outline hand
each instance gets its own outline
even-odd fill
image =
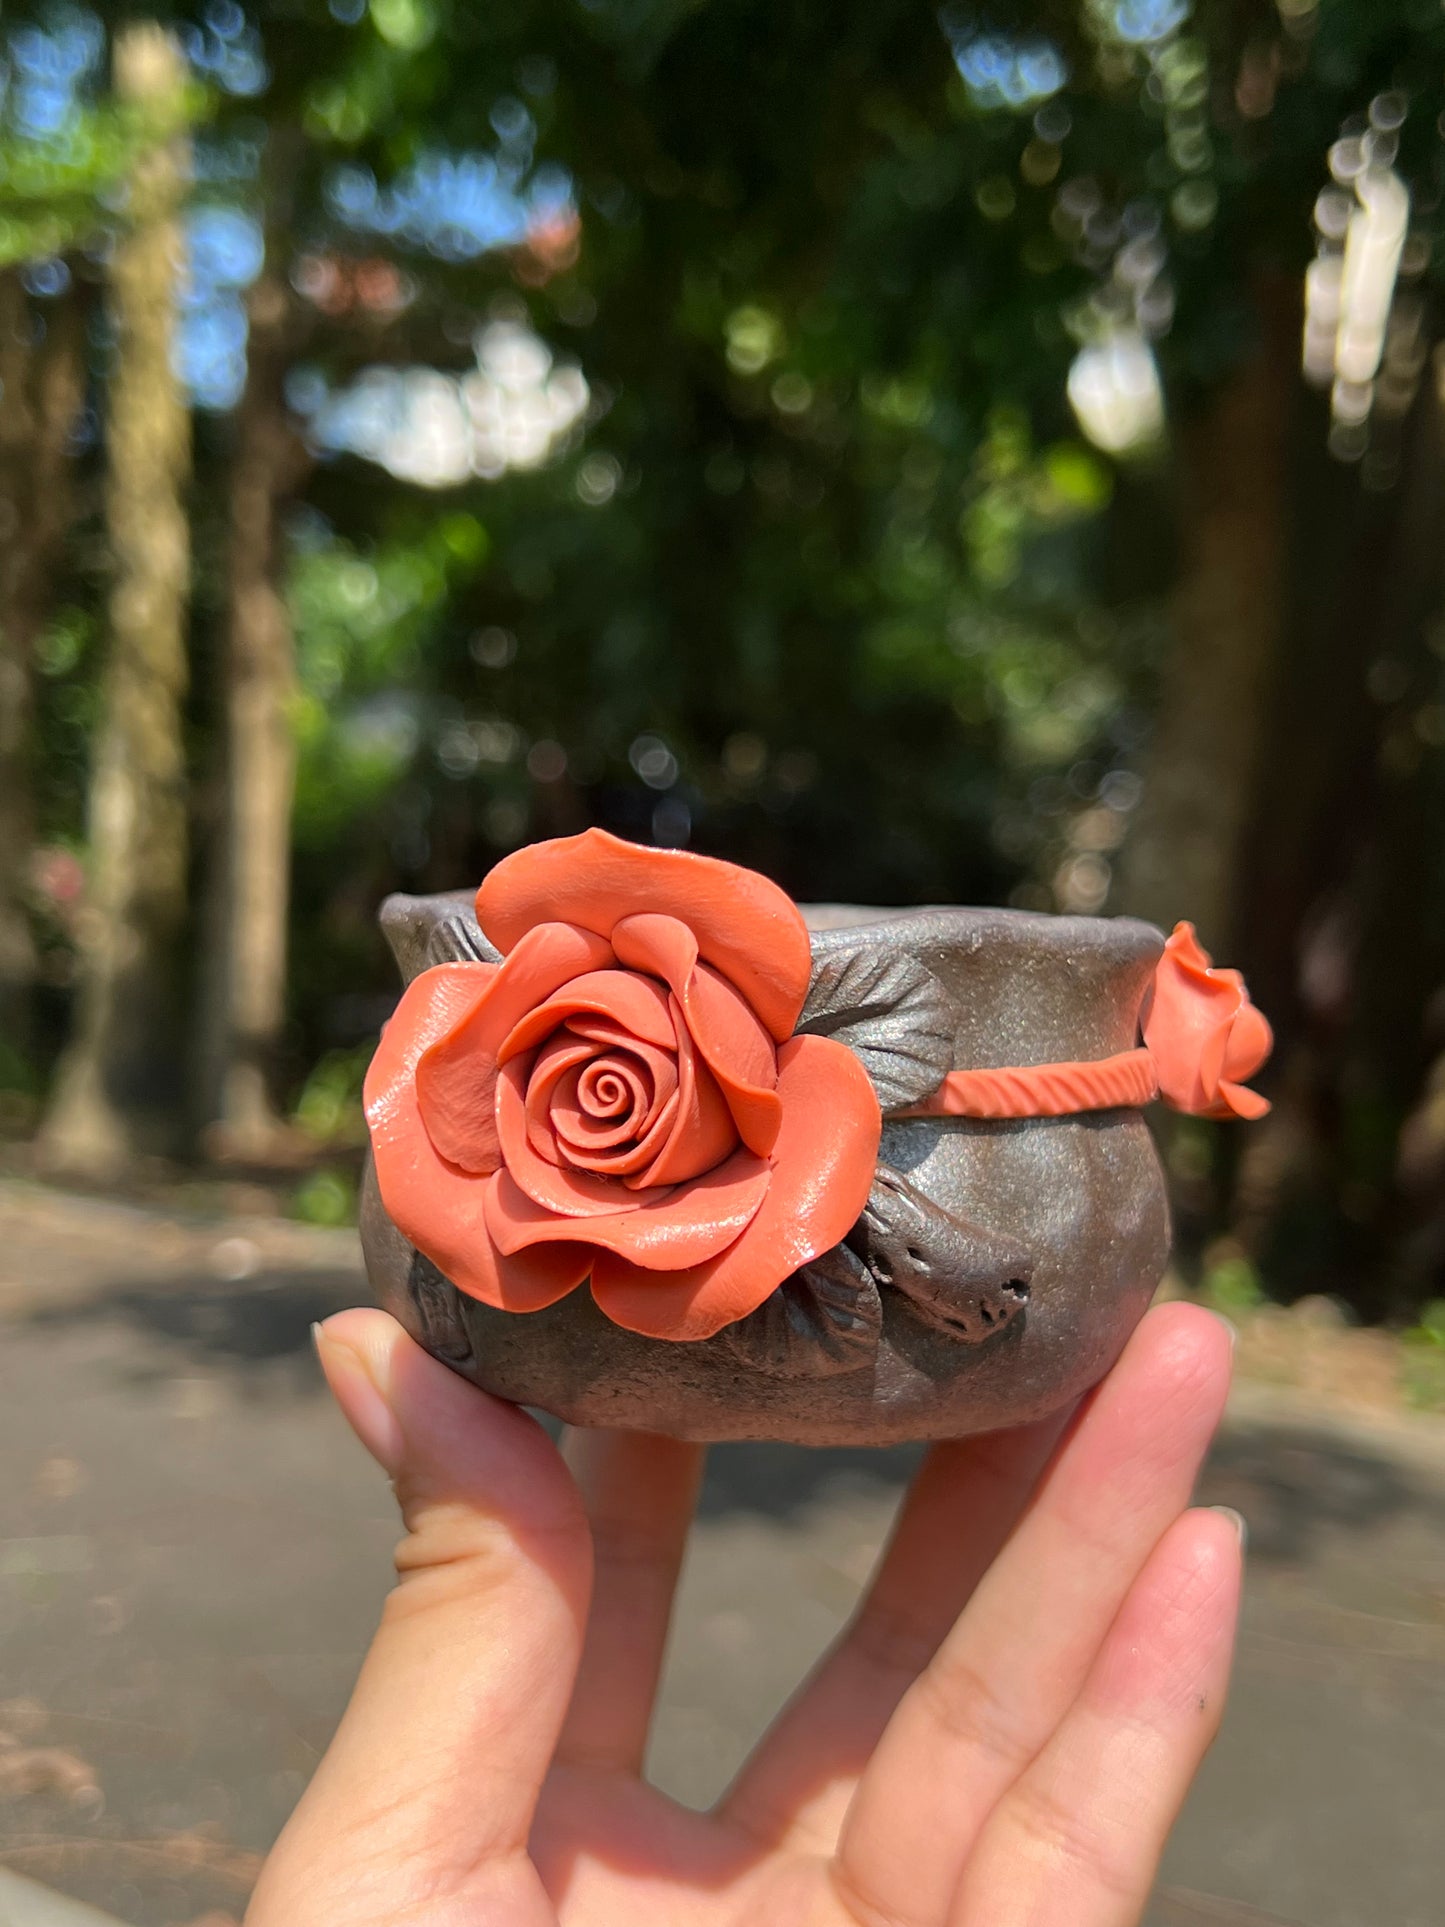
[[[909,1494],[871,1587],[847,1630],[775,1724],[715,1813],[693,1814],[644,1784],[641,1767],[671,1604],[701,1467],[699,1448],[648,1435],[576,1434],[571,1472],[532,1419],[457,1380],[379,1311],[350,1311],[328,1320],[317,1339],[325,1372],[353,1428],[394,1480],[406,1530],[379,1630],[335,1739],[266,1865],[246,1922],[255,1927],[899,1927],[1124,1927],[1140,1918],[1167,1833],[1221,1716],[1239,1593],[1241,1549],[1236,1515],[1185,1508],[1225,1398],[1230,1344],[1224,1324],[1199,1309],[1171,1304],[1148,1315],[1110,1376],[1072,1419],[934,1449]]]

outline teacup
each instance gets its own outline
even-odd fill
[[[814,984],[798,1030],[844,1039],[869,1064],[882,1106],[881,1140],[867,1200],[845,1237],[782,1280],[760,1305],[710,1335],[681,1342],[626,1329],[580,1288],[537,1310],[505,1310],[460,1290],[393,1223],[369,1161],[360,1224],[368,1272],[379,1299],[425,1347],[490,1393],[582,1425],[644,1429],[696,1440],[769,1439],[820,1445],[951,1438],[1023,1424],[1069,1404],[1105,1374],[1154,1294],[1170,1252],[1164,1177],[1135,1082],[1147,1054],[1138,1047],[1166,939],[1144,922],[952,907],[893,912],[831,906],[807,909]],[[472,915],[472,893],[390,900],[382,919],[407,981],[439,963],[498,956]],[[909,1087],[915,1060],[934,1053],[922,1081],[963,1091],[955,1102]],[[1052,1107],[1059,1114],[969,1115],[979,1104]],[[997,1073],[1006,1096],[980,1099],[966,1073]],[[1067,1078],[1101,1066],[1115,1079],[1081,1094]],[[1055,1072],[1065,1075],[1064,1095],[1048,1095]]]

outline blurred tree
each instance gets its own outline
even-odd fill
[[[1295,287],[1283,279],[1257,291],[1258,339],[1214,394],[1184,411],[1175,428],[1181,577],[1172,597],[1172,646],[1163,676],[1139,808],[1123,853],[1117,907],[1168,928],[1187,915],[1215,954],[1237,954],[1240,931],[1239,884],[1248,866],[1252,804],[1268,744],[1269,711],[1288,621],[1289,453],[1295,406],[1300,315]]]
[[[17,264],[0,267],[0,1033],[21,1068],[30,1055],[31,1001],[38,959],[30,919],[35,828],[33,785],[34,687],[36,647],[51,610],[57,567],[72,515],[74,474],[69,443],[86,391],[84,291],[75,288],[42,318],[26,294],[22,268]]]
[[[262,40],[239,10],[224,16],[204,6],[189,33],[192,52],[222,90],[207,143],[217,155],[249,147],[254,158],[238,169],[237,206],[255,234],[259,265],[245,295],[245,372],[225,443],[227,526],[218,644],[220,801],[208,837],[208,891],[201,970],[199,1106],[209,1148],[226,1158],[261,1162],[294,1157],[295,1145],[277,1110],[287,1012],[291,853],[298,717],[295,640],[286,595],[286,511],[316,456],[288,399],[288,384],[304,356],[343,372],[373,360],[466,359],[466,332],[438,332],[434,300],[419,299],[385,255],[356,258],[354,237],[338,222],[331,195],[338,156],[350,147],[331,123],[355,88],[378,110],[405,109],[410,44],[402,14],[384,15],[391,27],[369,29],[356,9],[269,10]],[[265,78],[268,119],[258,128],[252,98]],[[403,117],[390,130],[393,143],[422,137]]]
[[[230,471],[222,655],[224,694],[224,804],[211,873],[208,966],[203,972],[201,1105],[213,1153],[260,1163],[286,1150],[285,1135],[275,1102],[279,1053],[287,1009],[288,921],[296,747],[294,637],[284,595],[283,509],[311,462],[284,396],[302,327],[289,278],[294,183],[301,163],[298,140],[273,126],[261,179],[276,183],[265,204],[265,260],[247,298],[248,343],[245,383],[235,412]]]
[[[0,410],[0,749],[0,1033],[0,1083],[32,1086],[41,1044],[32,1022],[37,954],[32,913],[41,906],[35,883],[37,724],[35,675],[65,558],[65,540],[77,503],[76,435],[90,372],[87,335],[94,288],[93,264],[84,253],[109,226],[115,194],[139,145],[151,138],[143,116],[124,104],[89,98],[82,83],[104,40],[98,19],[86,12],[63,12],[42,33],[15,21],[4,47],[7,84],[0,95],[0,349],[4,362]]]
[[[108,393],[106,518],[114,569],[102,717],[94,746],[90,790],[90,881],[75,1034],[60,1067],[42,1138],[43,1156],[53,1169],[112,1176],[170,1120],[176,1056],[174,954],[186,911],[186,772],[181,730],[190,547],[183,493],[189,472],[189,418],[172,360],[182,247],[179,217],[189,177],[185,128],[190,106],[185,66],[173,37],[152,21],[121,27],[113,43],[116,97],[150,125],[153,143],[137,153],[129,175],[126,231],[114,246],[108,275],[116,356]]]

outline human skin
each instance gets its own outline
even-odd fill
[[[1242,1531],[1236,1514],[1190,1507],[1191,1491],[1227,1394],[1231,1335],[1211,1313],[1176,1303],[1149,1312],[1108,1377],[1071,1416],[932,1448],[855,1615],[710,1814],[689,1812],[646,1784],[641,1769],[673,1595],[701,1472],[701,1448],[645,1434],[573,1433],[561,1455],[531,1418],[461,1382],[380,1311],[344,1311],[318,1330],[321,1364],[348,1421],[393,1481],[405,1526],[393,1589],[338,1733],[262,1872],[246,1927],[865,1927],[1130,1927],[1140,1919],[1168,1831],[1222,1715],[1238,1606]]]

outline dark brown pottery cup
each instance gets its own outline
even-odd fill
[[[1069,1404],[1104,1375],[1150,1301],[1169,1254],[1169,1224],[1162,1174],[1146,1118],[1136,1107],[1006,1119],[889,1116],[887,1099],[876,1177],[865,1210],[847,1240],[786,1280],[759,1309],[705,1341],[673,1342],[639,1336],[609,1321],[583,1289],[536,1313],[505,1313],[461,1294],[389,1221],[368,1163],[360,1221],[366,1264],[377,1297],[425,1347],[489,1392],[581,1425],[645,1429],[696,1440],[769,1439],[821,1445],[950,1438],[1022,1424]],[[872,1049],[887,1053],[902,1032],[895,1012],[871,1018],[868,984],[891,983],[899,1007],[924,996],[948,1071],[1103,1059],[1133,1049],[1164,938],[1146,923],[957,908],[888,912],[830,907],[810,910],[815,984],[831,982],[835,995],[813,1027],[856,1038],[871,1027]],[[443,958],[487,953],[469,917],[470,894],[391,901],[382,918],[406,979]],[[859,986],[857,1008],[839,1005],[850,984]]]

